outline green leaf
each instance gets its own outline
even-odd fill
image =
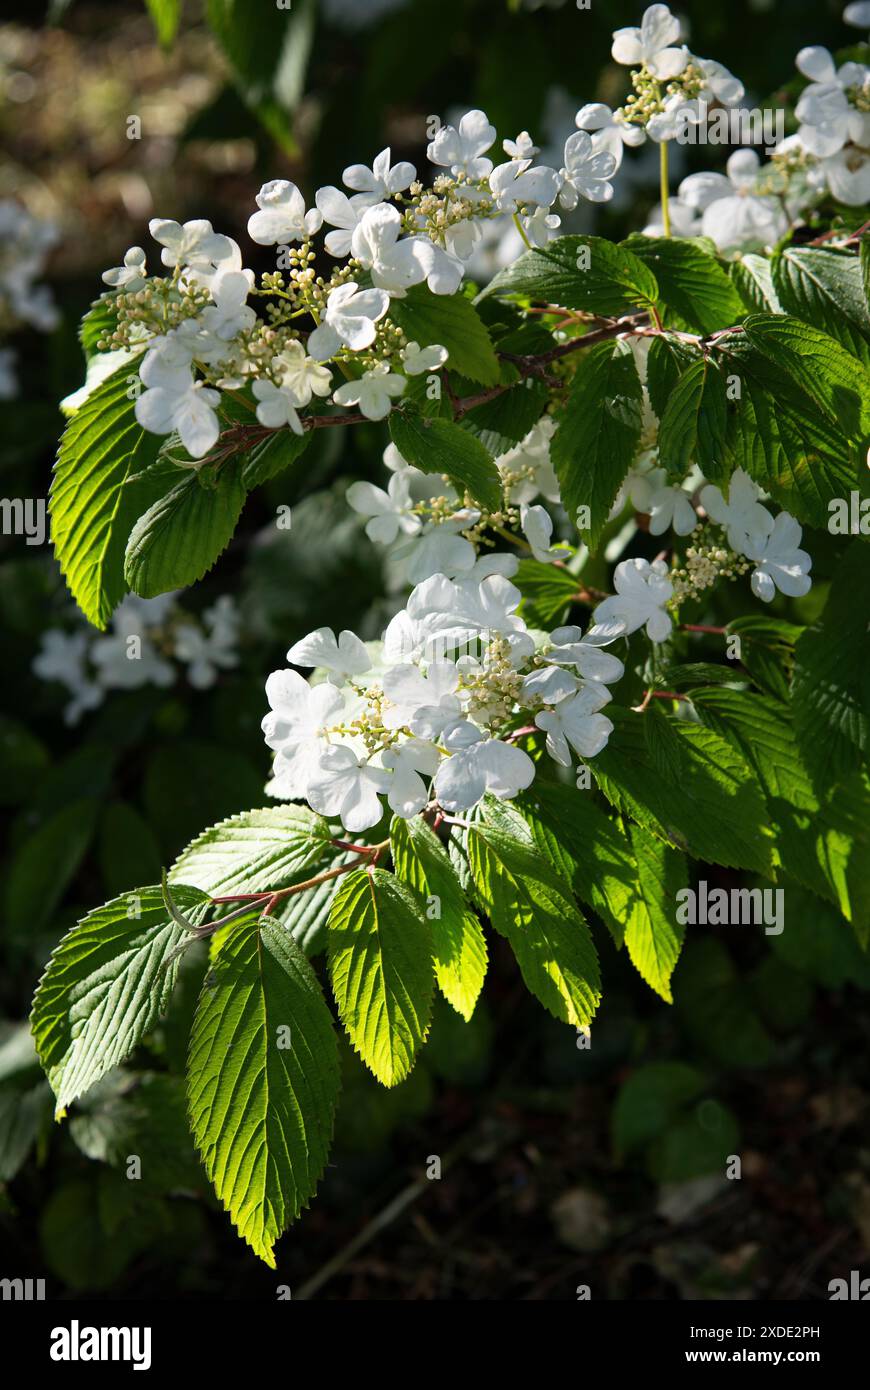
[[[549,630],[556,626],[569,604],[577,596],[580,580],[562,566],[547,564],[531,559],[521,559],[514,581],[523,596],[522,612],[528,626]]]
[[[353,1045],[372,1072],[386,1086],[394,1086],[408,1075],[429,1029],[434,979],[430,926],[408,889],[389,873],[378,868],[348,873],[335,895],[330,912],[327,943],[330,975],[339,1013]]]
[[[141,516],[129,537],[124,566],[125,578],[134,592],[146,598],[190,585],[199,580],[215,563],[232,538],[246,498],[246,489],[237,466],[225,465],[221,469],[213,486],[207,486],[199,471],[190,472]]]
[[[823,416],[814,401],[769,357],[756,348],[745,335],[720,340],[727,373],[736,375],[740,383],[740,394],[729,423],[728,456],[735,467],[742,467],[799,520],[825,529],[830,516],[829,502],[847,495],[859,484],[859,449],[847,446],[842,429]]]
[[[627,813],[652,832],[703,861],[768,873],[771,861],[771,839],[763,795],[751,768],[732,746],[711,730],[676,720],[671,726],[681,742],[682,770],[679,782],[651,775],[648,745],[642,725],[644,716],[625,715],[611,708],[607,711],[617,726],[606,748],[590,762],[592,772],[608,799],[620,812]]]
[[[719,940],[707,936],[694,939],[687,944],[678,974],[675,1007],[696,1048],[727,1068],[759,1068],[770,1064],[774,1056],[774,1045],[757,1012],[746,984],[739,976],[729,952]]]
[[[123,571],[124,549],[136,518],[153,499],[146,480],[129,481],[156,460],[159,438],[142,430],[135,418],[135,401],[128,397],[130,367],[124,366],[100,385],[78,410],[64,430],[55,467],[50,496],[52,538],[56,557],[74,597],[90,623],[104,629],[114,608],[128,590]]]
[[[98,352],[97,344],[103,338],[110,335],[117,327],[116,291],[102,294],[84,315],[79,325],[78,336],[86,359],[88,363]]]
[[[870,431],[870,372],[831,336],[815,327],[785,316],[753,315],[746,320],[744,329],[748,339],[799,387],[835,427],[859,443]]]
[[[628,829],[637,864],[637,895],[632,904],[631,914],[625,925],[625,944],[632,962],[643,979],[667,1002],[672,1002],[671,977],[680,953],[684,937],[684,928],[676,922],[676,894],[688,884],[686,860],[678,850],[672,849],[640,826],[634,825]]]
[[[682,1183],[709,1173],[723,1174],[729,1156],[738,1150],[740,1136],[736,1120],[728,1109],[704,1094],[708,1088],[707,1079],[696,1069],[680,1062],[660,1062],[644,1066],[633,1072],[622,1086],[613,1111],[613,1141],[615,1151],[620,1160],[642,1151],[650,1177],[661,1183]]]
[[[662,419],[673,391],[686,370],[699,360],[698,352],[679,339],[667,334],[659,334],[652,339],[647,356],[647,386],[653,410],[658,418]]]
[[[35,996],[31,1022],[38,1054],[56,1096],[58,1114],[128,1056],[154,1026],[168,1004],[177,973],[177,959],[170,958],[190,936],[168,916],[159,887],[148,887],[123,895],[88,914],[60,943],[49,961]],[[176,886],[176,898],[193,920],[203,920],[209,899],[196,889]]]
[[[99,804],[92,798],[82,798],[59,809],[26,838],[5,875],[4,902],[7,930],[30,937],[49,922],[70,883],[78,871],[93,837]]]
[[[772,270],[774,286],[783,311],[820,328],[837,340],[866,366],[870,366],[870,312],[864,290],[861,264],[857,256],[847,251],[834,248],[789,246],[774,260]]]
[[[146,0],[147,5],[157,32],[158,41],[163,48],[170,48],[177,34],[181,15],[181,0]]]
[[[396,875],[425,899],[423,907],[431,927],[436,979],[443,995],[451,1005],[466,1021],[471,1018],[484,981],[487,965],[486,942],[478,919],[468,907],[454,868],[439,841],[419,815],[410,820],[394,817],[391,827],[391,845]]]
[[[435,295],[425,285],[411,287],[404,299],[393,299],[390,308],[390,317],[404,332],[408,340],[418,342],[421,347],[438,344],[446,348],[449,354],[445,369],[485,386],[494,386],[501,381],[501,368],[488,332],[472,302],[461,295]]]
[[[493,459],[478,439],[455,424],[443,419],[427,418],[415,410],[393,411],[390,417],[391,439],[405,460],[427,473],[444,474],[455,484],[461,496],[467,490],[473,499],[492,510],[498,510],[502,499],[501,479]]]
[[[659,449],[660,463],[675,480],[683,481],[693,462],[697,463],[707,477],[720,475],[725,446],[727,419],[726,383],[715,362],[703,358],[692,363],[673,388],[661,417],[659,435]]]
[[[858,763],[866,762],[870,748],[870,648],[867,631],[867,616],[870,611],[870,553],[862,542],[852,542],[838,567],[821,620],[803,633],[796,645],[793,690],[793,715],[799,747],[814,781],[821,784],[833,783]]]
[[[23,724],[5,715],[0,715],[0,805],[8,806],[27,799],[31,794],[42,773],[48,769],[50,759],[47,747]]]
[[[619,825],[609,818],[586,792],[539,780],[516,801],[531,829],[534,842],[572,887],[579,898],[604,920],[617,946],[623,945],[625,928],[637,897],[637,875],[632,847]]]
[[[299,436],[289,429],[276,431],[269,437],[253,447],[242,467],[242,481],[246,489],[250,490],[292,467],[294,479],[303,471],[295,466],[304,454],[313,437],[313,430],[309,430]]]
[[[161,871],[161,856],[155,835],[148,823],[137,809],[128,802],[116,801],[106,806],[101,818],[99,833],[99,857],[104,889],[112,898],[137,884],[159,878]]]
[[[849,885],[860,860],[870,855],[870,822],[865,818],[857,828],[843,806],[839,790],[827,788],[818,798],[800,757],[786,706],[767,697],[719,688],[693,691],[692,698],[704,723],[735,742],[754,769],[764,791],[776,837],[775,856],[788,874],[821,896],[833,900],[848,919],[853,916]]]
[[[804,629],[798,625],[760,615],[751,615],[730,621],[727,634],[739,636],[740,642],[740,662],[751,676],[754,683],[780,700],[787,700],[789,696],[794,657],[794,646]]]
[[[665,309],[670,320],[675,314],[678,321],[668,323],[672,327],[687,327],[709,334],[738,322],[744,315],[745,309],[726,272],[715,257],[696,241],[673,238],[651,238],[634,234],[623,245],[654,273],[659,289],[657,304]]]
[[[706,1088],[706,1079],[697,1069],[681,1062],[660,1062],[646,1065],[634,1071],[622,1085],[613,1110],[612,1119],[613,1146],[617,1157],[623,1160],[658,1138],[687,1105],[700,1097]]]
[[[507,452],[523,440],[540,419],[549,399],[546,387],[531,377],[505,391],[502,395],[467,412],[461,422],[463,428],[472,431],[490,452],[496,455]]]
[[[51,1126],[51,1092],[43,1080],[38,1084],[25,1089],[10,1085],[0,1086],[0,1182],[7,1183],[20,1171],[35,1145]]]
[[[307,1205],[325,1169],[339,1088],[338,1046],[332,1020],[315,975],[299,948],[278,924],[267,919],[226,928],[216,940],[211,973],[204,984],[193,1025],[188,1061],[188,1094],[192,1131],[210,1180],[239,1233],[266,1264],[275,1269],[274,1243]]]
[[[274,4],[252,6],[248,0],[206,0],[206,18],[229,64],[239,93],[274,139],[290,154],[296,151],[291,118],[304,92],[305,78],[316,26],[316,0],[293,0],[292,9],[279,8]]]
[[[617,315],[656,303],[659,293],[655,277],[634,252],[598,237],[572,235],[555,239],[544,249],[528,251],[509,267],[497,274],[478,299],[494,294],[521,294],[535,301],[606,315]]]
[[[781,313],[786,311],[777,296],[770,261],[764,256],[753,254],[744,254],[741,258],[733,262],[731,268],[731,275],[735,285],[747,309],[751,311]]]
[[[190,884],[214,896],[224,896],[239,892],[256,892],[289,886],[300,879],[303,872],[325,855],[329,848],[330,832],[327,822],[306,807],[287,804],[248,811],[222,821],[202,833],[183,851],[170,872],[170,881]]]
[[[554,1017],[577,1027],[587,1027],[600,1001],[600,979],[598,959],[589,929],[573,902],[570,887],[539,851],[516,837],[492,826],[474,823],[467,835],[469,861],[479,895],[495,929],[505,936],[512,947],[527,987]]]
[[[642,428],[643,391],[631,349],[625,344],[605,343],[593,348],[578,361],[566,405],[557,413],[559,427],[551,442],[551,458],[560,483],[563,504],[570,517],[575,519],[581,505],[590,508],[590,526],[580,531],[592,550],[597,546],[618,491],[634,460]]]

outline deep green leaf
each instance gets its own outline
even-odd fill
[[[450,296],[433,294],[425,285],[411,287],[403,299],[393,299],[390,309],[390,316],[404,332],[408,340],[418,342],[421,347],[438,344],[446,348],[449,354],[445,369],[486,386],[497,385],[501,379],[500,366],[488,332],[477,311],[469,300],[460,294]]]
[[[124,571],[127,582],[136,593],[147,598],[192,584],[200,579],[214,564],[232,538],[246,498],[246,489],[239,469],[231,464],[221,469],[213,486],[208,486],[198,471],[189,473],[140,517],[130,535],[126,552]]]
[[[454,483],[461,495],[467,490],[474,500],[495,511],[501,505],[502,489],[499,473],[491,456],[480,442],[472,434],[447,420],[427,418],[410,409],[391,413],[390,430],[392,441],[404,459],[426,473],[445,474]]]
[[[545,249],[528,251],[509,267],[495,275],[480,298],[494,294],[521,294],[535,301],[606,315],[617,315],[653,304],[658,298],[658,286],[654,275],[635,254],[602,238],[572,235],[554,239]]]

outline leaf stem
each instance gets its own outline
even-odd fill
[[[668,239],[671,235],[671,225],[669,203],[669,185],[668,144],[667,140],[662,140],[660,144],[660,196],[662,211],[662,219],[664,236]]]

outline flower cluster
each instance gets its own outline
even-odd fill
[[[271,711],[262,722],[266,741],[275,754],[270,793],[277,797],[306,799],[316,812],[340,818],[345,828],[356,833],[377,824],[384,812],[382,795],[393,812],[407,819],[432,804],[449,813],[470,810],[487,792],[508,799],[532,784],[536,764],[515,742],[522,734],[544,730],[548,754],[566,768],[575,757],[592,758],[605,746],[613,726],[601,711],[612,697],[608,686],[623,677],[623,662],[602,648],[648,619],[669,594],[650,585],[642,602],[634,588],[618,616],[605,611],[606,625],[594,624],[584,637],[577,626],[561,627],[549,633],[531,632],[516,612],[522,596],[505,572],[480,559],[462,579],[435,574],[414,588],[405,607],[389,623],[381,643],[366,645],[352,633],[321,628],[296,643],[287,654],[290,663],[316,669],[310,682],[290,668],[270,675],[266,688]]]
[[[75,726],[84,714],[100,706],[109,691],[138,689],[151,684],[166,689],[174,684],[178,675],[177,663],[186,668],[186,679],[196,690],[213,686],[219,672],[237,666],[240,619],[233,599],[225,594],[203,613],[201,622],[179,607],[173,592],[146,601],[130,593],[114,612],[110,633],[101,636],[81,626],[73,631],[53,627],[42,634],[40,649],[33,662],[33,670],[42,680],[63,685],[71,697],[64,710],[65,723]]]
[[[533,162],[537,151],[526,132],[504,143],[505,160],[495,165],[489,155],[497,133],[481,110],[437,131],[427,150],[436,172],[430,186],[423,185],[410,162],[393,163],[387,148],[370,165],[352,165],[343,172],[344,188],[321,187],[310,209],[297,185],[279,178],[262,186],[247,228],[254,243],[278,247],[278,270],[257,278],[243,266],[240,246],[203,219],[184,223],[154,218],[149,226],[169,275],[149,276],[144,249],[131,247],[121,265],[104,272],[117,325],[98,344],[116,363],[141,356],[137,417],[143,428],[158,434],[176,434],[193,460],[206,457],[219,439],[221,394],[251,387],[258,420],[265,428],[304,431],[300,412],[327,400],[376,420],[384,418],[415,376],[439,370],[448,358],[444,347],[410,342],[389,315],[390,304],[423,283],[435,295],[455,295],[487,221],[510,216],[528,244],[544,245],[560,224],[550,210],[560,195],[571,205],[580,196],[597,197],[594,175],[599,156],[575,160],[563,173]],[[328,276],[315,273],[315,240],[323,231],[324,250],[339,262]],[[263,313],[258,316],[250,300],[263,300]],[[347,379],[335,387],[333,366]]]
[[[849,60],[838,68],[829,50],[811,45],[798,52],[795,65],[807,82],[795,108],[798,132],[778,141],[764,164],[754,149],[737,149],[728,160],[725,173],[703,172],[684,178],[666,210],[659,205],[645,230],[650,235],[660,236],[667,216],[670,233],[679,236],[707,235],[728,256],[770,248],[788,231],[790,224],[829,195],[846,206],[859,207],[870,201],[870,66]],[[744,98],[744,86],[717,62],[695,58],[680,41],[680,24],[664,4],[653,5],[646,11],[640,29],[619,30],[614,36],[613,57],[633,68],[634,94],[606,127],[609,139],[633,126],[657,143],[678,139],[707,117],[711,107],[735,109]],[[864,15],[861,5],[850,5],[843,16],[847,23],[862,24]]]
[[[35,283],[44,270],[46,260],[58,237],[56,226],[32,215],[14,199],[0,200],[0,335],[5,336],[25,325],[49,333],[58,323],[58,313],[48,286]],[[0,400],[15,398],[18,390],[13,348],[1,348],[0,353]]]

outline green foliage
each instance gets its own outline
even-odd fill
[[[744,312],[743,306],[725,271],[717,259],[712,247],[701,241],[655,238],[633,235],[624,245],[653,272],[658,286],[657,307],[668,327],[686,328],[708,334],[740,320]]]
[[[309,1201],[325,1168],[339,1087],[338,1048],[331,1017],[310,965],[278,923],[249,921],[235,928],[228,928],[216,939],[211,971],[204,985],[191,1032],[188,1093],[192,1130],[209,1178],[242,1237],[270,1267],[275,1268],[274,1243]]]
[[[501,501],[501,481],[492,457],[480,441],[457,425],[445,420],[426,417],[411,408],[391,414],[390,431],[393,442],[404,459],[426,473],[445,474],[463,495],[467,489],[470,497],[496,511]]]
[[[200,471],[189,472],[139,518],[130,534],[126,549],[124,573],[129,586],[143,597],[152,597],[196,582],[211,568],[231,539],[246,499],[246,490],[238,468],[232,465],[220,469],[215,478],[207,477]]]
[[[157,457],[159,440],[141,429],[134,418],[135,399],[130,392],[131,367],[122,367],[93,392],[68,423],[61,441],[50,494],[52,536],[56,557],[77,603],[94,626],[105,628],[112,611],[128,590],[124,570],[124,552],[133,523],[151,501],[147,476],[139,476]]]
[[[330,977],[340,1017],[357,1052],[383,1085],[393,1086],[406,1078],[429,1029],[434,979],[430,925],[411,892],[397,878],[378,868],[349,873],[333,899],[329,918],[328,951]]]
[[[177,973],[177,950],[188,938],[184,928],[169,917],[160,888],[150,886],[122,896],[88,914],[60,943],[49,962],[34,999],[32,1025],[40,1061],[55,1093],[58,1115],[138,1046],[166,1008]],[[201,920],[208,900],[197,889],[175,889],[177,899],[193,921]]]
[[[647,307],[657,301],[659,293],[656,277],[632,251],[597,237],[583,236],[565,236],[551,242],[546,249],[529,251],[491,280],[481,296],[514,294],[525,296],[536,302],[549,303],[597,314],[616,315]]]
[[[719,476],[727,429],[727,410],[726,383],[717,364],[709,358],[701,358],[694,361],[673,385],[661,414],[659,437],[660,462],[675,480],[683,481],[693,462],[697,462],[708,477],[715,478]]]
[[[205,11],[207,20],[229,64],[237,90],[275,140],[290,154],[296,150],[291,118],[304,91],[305,78],[316,26],[316,0],[295,0],[291,8],[279,8],[273,4],[253,7],[244,0],[207,0]]]
[[[565,508],[573,518],[581,506],[589,507],[590,526],[579,528],[592,549],[596,547],[618,491],[634,457],[642,427],[642,388],[630,347],[604,343],[590,349],[578,363],[567,402],[557,416],[559,427],[553,441],[551,452]]]
[[[390,315],[403,330],[409,341],[417,341],[422,348],[437,343],[448,350],[447,369],[484,386],[497,385],[501,376],[499,363],[486,328],[471,301],[461,295],[434,295],[424,284],[411,287],[404,299],[393,301]]]

